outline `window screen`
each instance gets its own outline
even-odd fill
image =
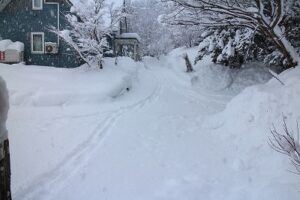
[[[33,42],[32,40],[33,44],[32,47],[33,47],[32,51],[35,52],[42,52],[43,50],[43,35],[41,34],[33,34],[32,38]]]

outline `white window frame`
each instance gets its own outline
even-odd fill
[[[31,32],[31,53],[34,54],[44,54],[45,52],[44,37],[44,32]],[[42,35],[42,51],[33,51],[33,36],[36,35]]]
[[[40,0],[41,2],[41,6],[40,7],[36,7],[34,3],[35,0],[32,0],[32,10],[43,10],[43,6],[44,0]]]

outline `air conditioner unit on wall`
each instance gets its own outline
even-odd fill
[[[48,54],[57,54],[58,52],[58,45],[57,43],[49,42],[45,42],[45,53]]]

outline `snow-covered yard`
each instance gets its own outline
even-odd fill
[[[205,60],[197,65],[195,73],[189,74],[184,73],[184,62],[181,55],[186,49],[178,49],[161,59],[145,58],[144,63],[135,63],[127,59],[121,59],[118,66],[114,66],[114,60],[106,60],[104,70],[93,70],[82,67],[77,69],[62,69],[17,65],[11,66],[0,64],[0,74],[6,80],[9,89],[11,106],[8,122],[12,161],[12,183],[14,199],[39,200],[49,199],[80,200],[84,199],[133,200],[244,200],[296,200],[300,198],[299,188],[300,184],[299,177],[287,171],[293,169],[286,158],[272,150],[268,144],[269,129],[274,122],[280,129],[282,115],[286,116],[290,128],[296,128],[296,120],[300,121],[300,72],[298,68],[286,72],[280,77],[285,84],[284,86],[274,79],[263,85],[253,86],[242,91],[247,86],[254,84],[262,84],[270,79],[270,75],[260,67],[250,67],[238,72],[210,64]],[[191,57],[195,54],[196,49],[187,50]]]

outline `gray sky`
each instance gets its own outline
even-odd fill
[[[106,2],[115,2],[117,4],[121,5],[123,1],[124,0],[109,0]]]

